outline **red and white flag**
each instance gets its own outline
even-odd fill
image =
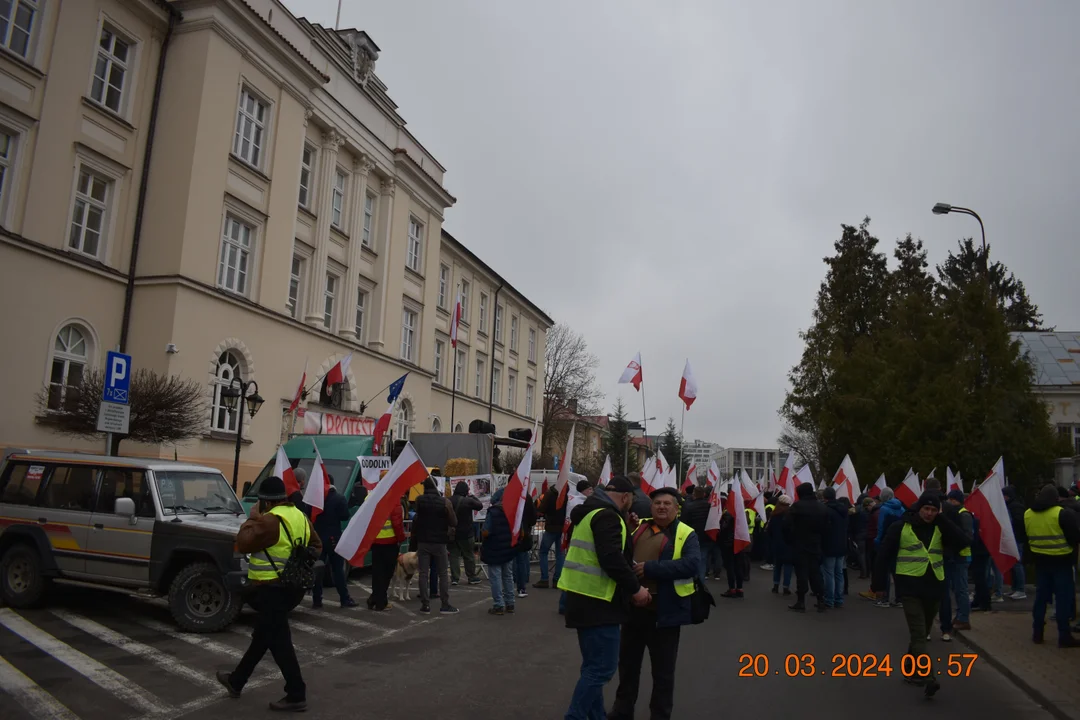
[[[868,495],[873,498],[879,497],[881,493],[887,486],[887,485],[884,473],[882,473],[874,484],[868,490]]]
[[[784,465],[777,480],[777,484],[783,493],[787,494],[794,500],[794,494],[795,486],[792,482],[795,473],[794,466],[795,452],[789,452]]]
[[[510,478],[504,491],[502,502],[503,510],[511,526],[511,547],[518,542],[529,483],[532,463],[532,450],[538,427],[534,427],[532,438],[519,464]]]
[[[658,487],[665,487],[673,489],[677,489],[679,486],[676,473],[676,466],[670,466],[664,474],[662,484]]]
[[[861,494],[861,490],[857,476],[849,455],[845,455],[841,465],[834,476],[833,480],[833,484],[836,489],[837,498],[846,497],[853,506],[856,500]]]
[[[384,436],[388,432],[391,422],[396,402],[396,399],[388,408],[376,423],[373,432],[373,438],[374,452],[378,453],[382,448]]]
[[[965,502],[965,508],[975,515],[979,523],[979,536],[985,546],[990,553],[999,571],[1003,574],[1008,573],[1019,560],[1019,552],[1002,490],[1004,486],[1001,476],[995,473],[971,492]]]
[[[610,482],[613,476],[611,460],[610,455],[606,455],[604,464],[601,469],[598,482],[606,487]]]
[[[680,490],[685,493],[686,491],[694,488],[697,483],[697,468],[696,463],[691,463],[690,467],[688,468],[684,482]]]
[[[815,487],[814,479],[808,462],[800,468],[790,482],[791,488],[790,494],[793,500],[797,497],[797,489],[799,485],[809,483],[811,487]]]
[[[311,508],[311,520],[314,521],[318,515],[324,508],[325,498],[329,492],[330,480],[319,451],[313,440],[313,446],[315,446],[315,458],[311,474],[304,491],[303,502]]]
[[[751,502],[758,492],[758,489],[744,469],[740,473],[740,485],[742,492],[743,500],[744,504]]]
[[[646,464],[642,471],[641,476],[642,477],[641,488],[646,495],[650,495],[659,485],[658,483],[662,480],[662,471],[660,467],[661,461],[659,452],[655,457],[646,461]]]
[[[902,484],[895,489],[895,497],[908,508],[912,507],[917,501],[922,491],[922,489],[919,479],[912,469],[910,468]]]
[[[698,389],[696,381],[693,375],[689,360],[687,360],[684,369],[680,384],[680,387],[678,395],[685,405],[688,411],[696,398]]]
[[[353,516],[338,542],[335,551],[356,567],[362,566],[364,558],[395,506],[400,504],[401,498],[409,489],[422,482],[428,477],[428,470],[410,443],[406,445],[388,472],[374,488]]]
[[[573,424],[569,435],[563,457],[560,463],[556,484],[559,492],[556,504],[556,508],[560,509],[565,506],[568,492],[570,467],[572,461],[576,424]],[[606,486],[602,476],[600,482]]]
[[[563,532],[562,545],[564,551],[568,548],[571,537],[570,529],[571,521],[571,512],[585,500],[585,496],[577,490],[576,485],[569,485],[569,490],[567,494],[566,507],[566,515],[562,532]]]
[[[458,340],[459,327],[462,315],[462,306],[460,294],[455,304],[454,310],[451,321],[450,330],[450,337],[452,348],[456,349]]]
[[[993,474],[998,474],[1003,484],[1007,486],[1008,482],[1004,466],[1003,457],[1000,457],[988,475],[986,479],[989,479]]]
[[[775,471],[771,465],[767,468],[767,476],[768,480],[767,489],[771,490],[777,487],[777,477]]]
[[[765,496],[765,492],[760,492],[753,500],[750,507],[757,513],[759,522],[763,525],[765,524],[768,517],[767,512]]]
[[[946,471],[947,484],[946,493],[950,492],[953,490],[959,490],[963,493],[963,488],[958,474],[954,474],[951,469],[947,466]]]
[[[306,381],[307,366],[308,364],[306,359],[303,372],[293,399],[288,409],[288,413],[293,413],[300,404],[305,387]]]
[[[636,390],[640,391],[643,378],[640,351],[627,366],[619,380],[619,384],[632,384]]]
[[[707,474],[707,485],[711,488],[715,488],[720,476],[719,469],[715,461],[711,461]]]
[[[727,510],[733,517],[735,524],[734,549],[735,554],[739,553],[751,544],[751,538],[745,511],[745,505],[742,493],[736,492],[732,492],[728,494],[727,505]]]
[[[705,527],[705,531],[713,541],[718,541],[718,536],[723,510],[721,492],[719,488],[715,488],[713,493],[710,496],[710,507]]]
[[[290,496],[294,493],[301,490],[290,462],[284,451],[283,446],[279,446],[277,450],[273,474],[283,480],[285,487],[286,494]]]
[[[352,352],[351,352],[336,363],[326,374],[325,379],[328,386],[336,385],[344,382],[348,372],[352,357]]]

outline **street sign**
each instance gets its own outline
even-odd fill
[[[103,399],[104,403],[116,403],[126,405],[129,401],[129,391],[131,367],[131,356],[110,350],[107,354],[106,368],[104,382]]]
[[[102,432],[127,435],[129,430],[130,405],[108,402],[101,402],[97,422],[97,431]]]

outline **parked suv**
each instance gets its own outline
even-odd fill
[[[52,583],[92,584],[166,597],[173,616],[182,630],[211,633],[227,627],[239,613],[246,576],[246,559],[234,549],[235,536],[245,516],[239,501],[221,473],[214,468],[160,460],[21,450],[6,450],[0,465],[0,594],[11,607],[24,608],[41,604]]]

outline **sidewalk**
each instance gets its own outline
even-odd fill
[[[969,645],[980,655],[979,662],[988,661],[1059,719],[1080,720],[1080,653],[1080,649],[1059,649],[1056,644],[1057,626],[1048,619],[1044,644],[1038,646],[1032,642],[1032,621],[1030,612],[996,612],[992,613],[972,613],[973,629],[956,633],[962,642]],[[1020,603],[1012,603],[1011,611]]]

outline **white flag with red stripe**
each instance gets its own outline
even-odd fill
[[[578,491],[575,485],[568,483],[569,490],[567,494],[566,509],[566,516],[562,530],[563,534],[562,543],[563,550],[565,551],[569,544],[571,537],[570,529],[571,521],[571,514],[575,508],[579,506],[585,499],[585,495]]]
[[[734,553],[738,554],[751,544],[751,540],[746,513],[745,512],[745,505],[742,493],[738,492],[732,492],[728,494],[727,505],[727,509],[735,521]]]
[[[895,497],[908,508],[912,507],[917,501],[922,491],[922,487],[918,477],[910,467],[909,470],[902,484],[895,489]]]
[[[723,513],[723,508],[720,488],[715,488],[710,497],[710,507],[705,527],[705,531],[713,541],[717,541],[721,520]]]
[[[815,484],[810,465],[806,464],[793,476],[791,483],[791,496],[794,501],[797,495],[797,489],[799,485],[809,483],[813,488]]]
[[[283,446],[278,446],[273,474],[283,480],[287,495],[290,495],[301,490],[290,462],[284,451]]]
[[[632,384],[636,390],[640,391],[643,379],[640,351],[638,352],[630,362],[617,383],[622,384]]]
[[[1008,510],[1002,491],[1004,486],[1001,476],[995,473],[972,491],[965,501],[965,508],[975,515],[979,523],[979,536],[985,546],[990,553],[999,571],[1003,574],[1008,573],[1019,560],[1019,553]]]
[[[288,413],[293,413],[297,408],[301,402],[306,383],[306,378],[308,363],[306,359],[303,372],[293,399],[288,409]]]
[[[375,454],[383,451],[384,454],[388,454],[383,447],[383,440],[389,429],[396,403],[396,398],[376,423],[373,432],[373,445]]]
[[[519,539],[524,508],[527,501],[527,493],[532,463],[532,451],[538,428],[538,419],[529,445],[517,467],[508,482],[503,495],[502,504],[503,510],[511,526],[511,546],[515,546]]]
[[[953,473],[950,467],[946,467],[946,474],[947,484],[946,493],[950,492],[953,490],[959,490],[963,493],[963,488],[958,474]]]
[[[763,490],[754,498],[751,504],[751,508],[757,513],[759,522],[763,525],[765,524],[768,517],[767,512],[765,494]]]
[[[342,383],[345,381],[350,366],[353,353],[351,352],[336,363],[327,373],[325,377],[326,384],[330,386]]]
[[[715,461],[711,461],[707,474],[707,485],[711,488],[715,488],[720,476],[720,471]]]
[[[697,483],[697,468],[696,463],[691,463],[690,467],[688,468],[684,482],[680,489],[684,493],[688,490],[693,489]]]
[[[461,296],[459,295],[456,301],[450,327],[450,337],[452,348],[456,349],[458,341],[459,327],[462,316],[462,307]]]
[[[758,492],[758,489],[744,469],[740,473],[740,485],[742,493],[744,505],[750,503]]]
[[[565,506],[569,483],[569,475],[573,452],[576,424],[573,424],[567,442],[564,454],[561,460],[556,483],[559,492],[556,503],[556,507],[560,509]]]
[[[409,489],[422,482],[428,477],[428,470],[410,442],[405,447],[387,473],[371,492],[353,516],[338,542],[335,551],[356,567],[361,566],[370,547],[396,505],[400,504],[401,498]]]
[[[1003,485],[1007,485],[1008,483],[1003,460],[1003,456],[998,458],[998,460],[986,478],[987,480],[995,474],[999,475]]]
[[[687,358],[680,383],[680,387],[678,395],[685,405],[688,411],[695,400],[696,400],[698,388],[696,381],[693,375],[689,361]]]
[[[795,474],[794,463],[795,465],[795,452],[789,452],[784,465],[777,479],[777,484],[784,493],[789,495],[794,500],[794,491],[795,487],[791,482]]]
[[[599,475],[598,482],[605,487],[609,484],[613,476],[611,460],[610,455],[607,455]]]
[[[315,458],[311,474],[304,491],[303,502],[311,508],[311,520],[313,521],[324,508],[326,496],[329,492],[330,480],[319,451],[313,440],[313,445],[315,449]]]
[[[836,495],[838,499],[845,496],[853,506],[861,491],[856,473],[849,455],[845,455],[843,460],[833,479],[833,484],[836,489]]]
[[[642,480],[641,485],[643,492],[647,495],[651,494],[656,487],[653,483],[658,483],[657,477],[659,474],[662,480],[660,467],[659,452],[654,458],[647,459],[646,464],[641,473]]]
[[[881,493],[887,486],[885,475],[882,473],[873,486],[868,489],[868,495],[873,498],[879,497]]]

